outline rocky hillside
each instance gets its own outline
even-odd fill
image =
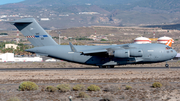
[[[12,29],[12,27],[8,26],[7,28],[6,23],[2,23],[1,21],[10,21],[26,17],[31,17],[36,18],[39,22],[39,23],[43,25],[44,28],[51,29],[75,27],[90,26],[94,25],[113,26],[133,26],[157,24],[163,24],[176,23],[180,22],[180,1],[178,0],[50,0],[25,0],[25,1],[18,3],[2,5],[0,7],[0,29],[5,29],[9,28]],[[49,20],[47,21],[43,21],[42,18],[46,18]]]

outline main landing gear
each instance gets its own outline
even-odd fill
[[[109,65],[111,66],[99,66],[99,68],[114,68],[114,65]]]

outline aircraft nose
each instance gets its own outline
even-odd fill
[[[177,53],[174,49],[174,54],[173,54],[175,58],[177,55]]]

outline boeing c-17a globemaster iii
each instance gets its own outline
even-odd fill
[[[26,51],[58,59],[76,63],[91,65],[99,66],[99,68],[115,68],[113,67],[118,65],[135,64],[140,64],[153,63],[164,62],[173,59],[177,54],[178,53],[169,46],[167,45],[171,45],[172,41],[170,39],[166,45],[162,44],[133,44],[135,43],[129,44],[116,45],[102,46],[84,46],[72,45],[70,42],[69,45],[58,45],[52,38],[37,22],[34,18],[26,18],[24,19],[17,20],[9,23],[13,24],[12,25],[16,26],[19,31],[31,42],[34,47],[35,48],[27,49]],[[168,63],[164,66],[169,67]]]

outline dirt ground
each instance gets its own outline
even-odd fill
[[[57,62],[53,63],[3,63],[0,65],[0,69],[7,68],[19,68],[16,70],[0,70],[0,101],[6,101],[11,98],[16,97],[22,101],[69,101],[67,97],[72,96],[72,101],[105,101],[104,99],[110,99],[106,101],[136,101],[142,100],[145,101],[175,101],[180,100],[180,68],[172,69],[166,68],[168,69],[161,69],[157,68],[151,69],[134,69],[137,67],[162,67],[165,63],[152,64],[148,65],[132,65],[122,66],[124,69],[113,69],[98,69],[97,67],[77,64],[65,62]],[[59,84],[70,84],[71,88],[77,84],[83,84],[87,88],[89,85],[94,84],[99,86],[101,90],[99,91],[92,91],[82,90],[90,96],[87,98],[79,98],[78,94],[83,91],[74,91],[72,90],[64,93],[57,91],[53,93],[45,91],[45,87],[51,85],[55,87]],[[18,87],[22,81],[31,81],[36,83],[39,87],[39,89],[35,91],[18,91]],[[176,61],[174,62],[169,62],[170,66],[180,67],[180,61]],[[160,88],[153,88],[152,85],[155,82],[160,82],[163,86]],[[42,70],[18,70],[21,68],[42,68]],[[133,88],[129,90],[125,90],[127,85]],[[43,68],[59,68],[54,70],[53,69],[49,70]],[[126,69],[124,67],[135,67],[130,69]],[[65,68],[72,68],[70,69],[63,69]],[[93,69],[87,69],[91,67]]]

